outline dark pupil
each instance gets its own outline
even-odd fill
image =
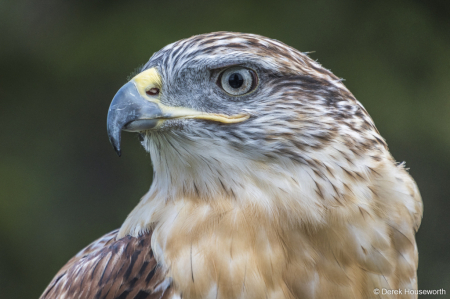
[[[235,88],[239,88],[243,85],[244,79],[243,81],[243,76],[239,73],[234,73],[230,75],[229,79],[229,83],[231,87],[237,89]]]

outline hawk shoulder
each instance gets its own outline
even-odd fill
[[[69,299],[82,298],[106,298],[110,299],[117,298],[125,299],[164,298],[169,298],[172,291],[171,281],[165,278],[165,273],[157,264],[151,248],[151,241],[152,231],[136,238],[129,236],[116,240],[118,230],[114,230],[89,245],[75,256],[58,272],[42,295],[41,299],[65,298]]]

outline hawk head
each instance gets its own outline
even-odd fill
[[[120,156],[120,130],[139,132],[142,137],[142,144],[151,155],[155,173],[153,186],[168,197],[193,195],[202,198],[212,198],[220,194],[235,196],[240,192],[250,192],[248,186],[254,184],[259,189],[271,186],[279,179],[278,189],[292,190],[292,186],[286,186],[285,177],[292,183],[329,171],[339,175],[335,164],[350,165],[354,159],[372,155],[376,160],[385,150],[385,144],[366,111],[336,76],[303,53],[278,41],[257,35],[226,32],[218,32],[195,36],[169,45],[153,55],[136,76],[123,86],[112,101],[108,115],[108,133],[111,142]],[[315,188],[324,197],[333,190]],[[336,184],[335,188],[345,188]]]

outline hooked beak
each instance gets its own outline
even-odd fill
[[[162,90],[162,80],[156,68],[151,68],[139,74],[119,89],[112,101],[108,110],[107,123],[107,131],[109,139],[114,149],[120,157],[121,155],[121,131],[139,132],[149,130],[157,127],[158,123],[168,119],[193,118],[225,123],[236,123],[244,121],[248,119],[249,115],[245,114],[229,115],[201,112],[193,109],[181,107],[170,107],[161,103],[159,99],[159,94],[155,96],[150,96],[145,92],[154,88]]]
[[[107,119],[107,131],[109,139],[114,149],[120,157],[121,155],[121,151],[120,147],[121,143],[121,130],[137,131],[141,131],[150,129],[156,126],[158,120],[156,120],[162,116],[162,111],[156,103],[145,100],[139,93],[134,82],[130,81],[120,88],[114,97],[109,108]]]

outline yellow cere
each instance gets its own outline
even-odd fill
[[[142,96],[146,97],[146,91],[152,88],[156,88],[161,89],[162,85],[162,82],[161,77],[158,72],[156,68],[153,67],[140,73],[134,77],[131,81],[134,81],[139,92]]]

